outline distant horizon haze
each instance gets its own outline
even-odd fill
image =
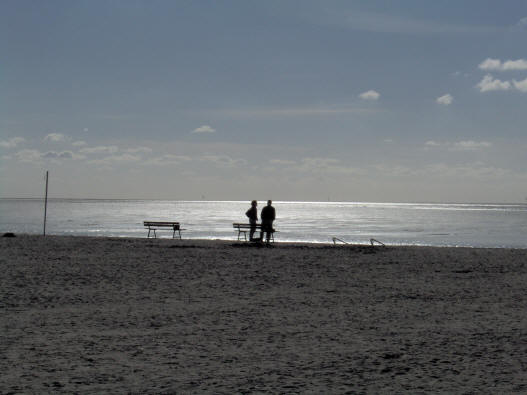
[[[516,205],[520,206],[527,205],[527,199],[522,202],[487,202],[449,201],[445,202],[435,201],[374,201],[352,200],[288,200],[272,199],[274,205],[293,203],[318,204],[318,203],[350,204],[354,205],[367,204],[376,205],[374,204],[384,205],[388,204],[401,205],[478,205],[484,206],[503,205]],[[240,200],[242,199],[182,199],[160,198],[152,198],[124,197],[120,198],[96,197],[70,197],[48,196],[48,200],[102,200],[142,201],[140,200],[149,201],[182,202],[204,202],[202,203],[226,202],[249,203],[253,200],[257,200],[259,207],[265,205],[269,198],[253,199],[255,198]],[[24,197],[2,196],[0,199],[9,200],[40,200],[44,201],[45,196],[28,196]]]

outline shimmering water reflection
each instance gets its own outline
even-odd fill
[[[275,237],[280,241],[291,241],[327,243],[336,237],[351,243],[368,243],[371,237],[391,245],[417,245],[527,248],[527,206],[522,204],[514,205],[492,204],[435,204],[338,202],[274,202],[277,213],[276,228],[279,232]],[[143,220],[172,220],[181,222],[185,238],[233,240],[236,236],[232,228],[232,222],[246,222],[245,212],[249,206],[249,202],[226,201],[175,201],[129,200],[50,199],[48,206],[47,234],[60,235],[81,235],[145,237],[146,233],[142,225]],[[39,199],[0,199],[0,232],[32,233],[42,233],[43,213],[43,201]],[[170,232],[159,232],[160,237],[170,237]],[[265,201],[260,201],[259,210],[264,206]]]

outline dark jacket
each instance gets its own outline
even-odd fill
[[[257,212],[257,208],[253,206],[248,211],[247,209],[246,216],[250,219],[248,220],[252,221],[256,222],[258,219]]]
[[[262,222],[268,223],[272,223],[275,219],[275,208],[271,206],[267,206],[263,208],[261,212],[261,218]]]

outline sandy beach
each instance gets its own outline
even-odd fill
[[[21,236],[0,239],[0,319],[2,338],[0,349],[0,393],[419,393],[527,393],[527,250],[413,247],[385,247],[279,244],[267,248],[231,241]]]

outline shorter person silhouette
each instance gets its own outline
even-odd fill
[[[261,223],[262,225],[261,230],[260,239],[263,240],[263,234],[266,233],[266,242],[269,243],[270,241],[271,235],[273,231],[273,223],[275,219],[276,215],[275,209],[272,205],[272,200],[267,200],[267,206],[262,209],[261,214]]]
[[[257,201],[253,200],[251,203],[251,209],[250,207],[248,211],[247,209],[246,215],[249,219],[249,222],[251,226],[250,229],[250,235],[249,240],[252,241],[256,241],[253,236],[256,230],[256,226],[258,219],[257,205]]]

